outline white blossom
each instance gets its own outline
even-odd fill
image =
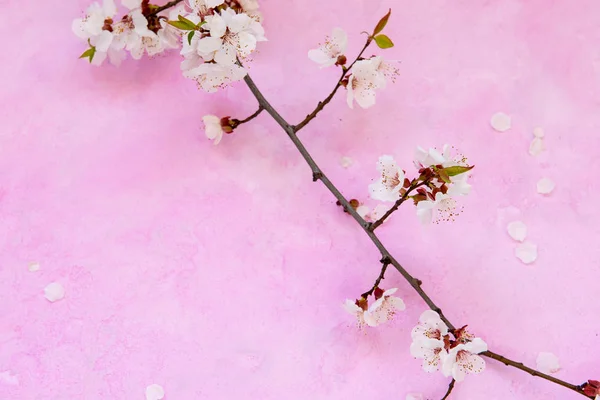
[[[457,382],[464,380],[466,374],[477,374],[482,372],[485,368],[485,362],[478,354],[487,351],[487,345],[481,338],[476,338],[466,343],[461,343],[450,349],[442,357],[442,372],[444,376],[448,377],[452,376]]]
[[[558,358],[555,354],[547,352],[540,352],[537,357],[536,362],[537,370],[543,373],[548,374],[552,374],[558,372],[560,369],[560,363]]]
[[[424,311],[419,319],[419,323],[411,332],[412,342],[410,350],[412,356],[419,359],[423,359],[422,367],[427,372],[433,372],[438,370],[442,357],[446,354],[444,342],[444,336],[448,334],[448,329],[444,322],[440,318],[439,314],[431,310]]]
[[[237,56],[246,57],[256,49],[257,42],[267,40],[264,36],[264,29],[260,23],[246,14],[236,14],[234,10],[230,8],[221,11],[221,14],[216,13],[205,18],[206,23],[202,27],[210,32],[210,36],[199,40],[198,44],[198,48],[203,48],[202,54],[205,61],[210,61],[214,59],[218,64],[231,65],[235,63]]]
[[[64,288],[60,283],[54,282],[47,285],[44,289],[44,296],[47,300],[51,302],[55,302],[64,298],[65,293],[65,289]]]
[[[402,299],[394,296],[391,296],[397,291],[397,287],[384,291],[380,298],[367,307],[366,308],[367,300],[361,298],[361,299],[358,303],[364,303],[366,309],[358,305],[356,300],[354,301],[347,299],[344,304],[344,309],[351,314],[356,316],[360,328],[366,325],[374,327],[391,320],[398,310],[403,311],[406,307]]]
[[[203,117],[203,121],[205,126],[205,132],[208,139],[213,140],[214,145],[217,145],[221,140],[223,136],[224,132],[221,125],[221,120],[219,117],[212,115],[207,115]]]
[[[446,222],[453,221],[460,212],[457,208],[456,201],[449,195],[438,192],[433,200],[429,199],[420,201],[417,205],[417,215],[422,224],[428,224],[435,221],[436,223],[444,221]]]
[[[114,0],[104,0],[101,6],[98,2],[92,3],[87,9],[84,17],[82,18],[75,19],[72,24],[72,29],[75,34],[82,39],[86,40],[95,36],[104,35],[105,37],[102,41],[106,41],[108,36],[112,36],[110,32],[103,29],[107,20],[111,20],[117,14],[117,9]]]
[[[400,198],[400,191],[404,184],[405,176],[404,172],[396,163],[392,156],[388,155],[384,155],[379,158],[377,165],[377,169],[381,174],[380,179],[376,182],[369,185],[369,189],[371,197],[376,200],[394,202]]]
[[[372,61],[374,59],[358,60],[352,68],[352,74],[349,76],[347,86],[347,104],[352,109],[354,101],[362,108],[369,108],[375,104],[376,89],[379,89],[383,83],[378,68],[380,63]]]
[[[320,65],[320,68],[328,67],[334,65],[338,61],[338,57],[343,55],[347,48],[348,41],[346,32],[342,29],[337,27],[333,29],[331,37],[327,37],[325,43],[318,48],[310,50],[308,54],[309,59]]]
[[[452,157],[450,145],[445,144],[441,152],[434,148],[430,148],[426,150],[419,146],[416,149],[414,155],[414,164],[417,169],[441,165],[444,168],[455,166],[467,166],[466,159],[463,157]],[[448,185],[447,194],[452,197],[469,195],[472,186],[467,181],[469,176],[468,171],[460,174],[450,177],[451,184]]]
[[[233,82],[243,79],[247,73],[245,69],[235,64],[231,65],[224,65],[212,63],[204,63],[194,68],[184,71],[183,75],[187,78],[195,80],[200,88],[210,93],[216,92],[218,88],[222,88]]]

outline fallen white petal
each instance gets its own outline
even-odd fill
[[[537,245],[527,242],[525,243],[521,243],[516,247],[515,252],[516,257],[520,259],[523,263],[528,264],[533,263],[537,258]]]
[[[493,129],[500,132],[504,132],[510,129],[511,127],[511,117],[504,113],[500,112],[494,114],[491,119],[490,122]]]
[[[541,194],[550,194],[554,189],[555,188],[555,184],[551,179],[547,178],[542,178],[537,184],[537,192]]]
[[[64,287],[59,283],[55,282],[53,282],[45,287],[44,292],[44,294],[45,298],[51,302],[54,302],[60,300],[64,297],[65,293]]]
[[[527,233],[527,228],[525,224],[521,221],[514,221],[510,223],[509,223],[507,227],[507,230],[512,239],[522,242],[526,237]]]
[[[540,127],[535,127],[533,131],[534,136],[538,138],[543,138],[544,136],[544,130]]]
[[[543,152],[544,148],[543,140],[541,138],[537,137],[531,141],[529,149],[529,154],[533,156],[537,156]]]
[[[147,387],[145,392],[146,396],[146,400],[160,400],[164,398],[164,390],[160,385],[156,384],[152,384]]]
[[[38,263],[33,263],[29,265],[28,270],[31,272],[35,272],[40,270],[40,264]]]
[[[18,376],[14,375],[9,371],[5,371],[0,373],[0,382],[9,385],[18,385],[19,383]]]
[[[340,159],[340,163],[343,168],[347,168],[351,166],[353,164],[353,160],[349,157],[345,156]]]
[[[424,398],[422,394],[420,393],[410,393],[406,395],[406,400],[423,400]]]
[[[537,365],[537,370],[543,373],[549,374],[558,372],[560,370],[560,366],[558,357],[552,353],[546,352],[540,352],[538,356],[536,361]]]

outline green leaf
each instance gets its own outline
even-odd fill
[[[188,20],[183,17],[179,16],[179,18],[181,18],[185,20],[185,21],[180,20],[178,21],[168,21],[168,23],[178,29],[186,31],[195,30],[196,26],[194,23]]]
[[[391,9],[389,9],[388,13],[378,22],[373,32],[373,35],[371,36],[374,36],[378,34],[384,29],[387,24],[391,14]]]
[[[188,41],[188,43],[190,46],[195,33],[195,31],[190,31],[187,37]]]
[[[449,176],[447,172],[443,169],[438,169],[437,172],[439,177],[446,183],[451,183],[450,177]]]
[[[91,63],[95,54],[96,50],[97,49],[93,46],[92,46],[83,53],[79,58],[89,58],[89,62]]]
[[[376,36],[375,35],[374,39],[376,43],[381,49],[385,49],[393,47],[394,45],[391,39],[387,36],[383,34],[381,34]]]
[[[475,167],[473,166],[450,166],[452,167],[448,167],[444,168],[445,173],[450,177],[458,175],[467,172]]]

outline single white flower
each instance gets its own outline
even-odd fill
[[[485,368],[485,362],[482,357],[476,355],[488,350],[487,344],[480,338],[475,338],[471,341],[463,344],[459,344],[452,348],[442,356],[442,372],[444,376],[448,377],[452,376],[457,382],[464,380],[466,374],[480,374]]]
[[[214,141],[214,145],[217,145],[221,140],[223,136],[224,131],[221,125],[221,120],[219,117],[212,115],[207,115],[203,117],[203,121],[205,126],[205,130],[207,138]]]
[[[202,25],[204,29],[210,31],[210,36],[200,39],[198,43],[199,52],[203,57],[205,61],[215,60],[218,64],[231,65],[235,63],[238,56],[242,57],[246,57],[256,49],[257,42],[267,40],[264,36],[264,29],[260,23],[246,14],[236,14],[234,10],[229,8],[221,11],[221,14],[216,13],[205,18],[206,24]]]
[[[456,202],[450,195],[437,192],[434,200],[429,199],[421,201],[417,204],[417,215],[422,224],[428,224],[432,222],[438,223],[439,222],[446,221],[444,222],[453,221],[458,214],[460,214],[460,210],[457,210]]]
[[[104,29],[107,22],[110,26],[112,19],[117,14],[117,9],[114,0],[104,0],[101,6],[98,2],[92,3],[88,8],[84,17],[82,18],[75,19],[72,24],[72,29],[75,34],[82,39],[86,40],[92,37],[97,36],[105,32],[110,33],[109,31]]]
[[[381,174],[380,179],[376,182],[369,185],[369,189],[371,197],[376,200],[395,202],[400,198],[400,191],[404,184],[405,176],[404,172],[396,163],[392,156],[384,155],[379,158],[377,165],[377,169]]]
[[[380,298],[367,307],[367,300],[363,299],[358,301],[354,301],[347,299],[344,304],[344,309],[351,314],[356,316],[360,328],[366,325],[374,327],[391,320],[398,310],[403,311],[406,307],[402,299],[391,295],[397,291],[397,287],[384,291]]]
[[[368,309],[365,313],[364,316],[365,323],[370,326],[376,326],[391,320],[397,311],[402,311],[406,309],[405,304],[401,298],[393,296],[392,295],[399,289],[394,288],[384,291],[380,298],[375,301]]]
[[[423,359],[422,367],[427,372],[433,372],[438,369],[441,361],[441,357],[445,355],[445,349],[444,338],[448,333],[448,329],[444,322],[440,318],[439,314],[431,310],[427,310],[420,316],[418,325],[412,330],[411,335],[413,341],[410,347],[410,351],[412,356],[419,359]]]
[[[380,73],[378,70],[378,64],[371,59],[357,61],[352,68],[352,73],[349,77],[346,87],[347,91],[347,103],[350,108],[353,108],[354,100],[361,107],[366,109],[374,105],[375,101],[376,89],[379,89],[382,82]]]
[[[543,373],[548,374],[552,374],[558,372],[560,369],[560,365],[558,357],[552,353],[546,352],[540,352],[537,357],[536,362],[537,370]]]
[[[233,65],[225,65],[210,63],[206,63],[200,65],[197,67],[184,71],[183,74],[186,78],[195,80],[198,84],[200,88],[210,93],[216,92],[218,88],[224,87],[233,82],[241,80],[246,76],[247,72],[245,69],[235,64]]]
[[[337,27],[333,29],[331,37],[327,37],[325,43],[316,49],[309,50],[308,55],[309,59],[320,65],[320,68],[328,67],[336,64],[338,57],[343,55],[347,48],[348,41],[346,32],[342,29]]]

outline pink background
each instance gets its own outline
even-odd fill
[[[410,331],[426,306],[394,270],[390,272],[382,287],[398,287],[408,307],[393,323],[361,332],[340,305],[370,287],[379,270],[377,250],[322,186],[310,183],[310,172],[277,124],[264,114],[215,147],[204,137],[200,118],[207,113],[244,117],[255,110],[255,102],[243,83],[214,95],[206,95],[180,76],[177,54],[97,69],[76,58],[85,48],[70,32],[70,23],[89,4],[85,1],[44,2],[2,0],[0,31],[4,37],[0,81],[0,371],[17,376],[18,386],[0,378],[0,399],[143,399],[146,385],[161,383],[169,400],[206,399],[404,399],[408,392],[422,392],[427,399],[441,399],[449,380],[438,374],[426,374],[409,354]],[[339,71],[319,70],[305,56],[336,25],[350,32],[350,56],[363,44],[359,31],[371,29],[390,6],[395,10],[387,32],[396,44],[384,57],[401,61],[398,81],[380,94],[375,108],[349,111],[342,93],[301,135],[318,162],[347,196],[365,199],[378,155],[390,153],[409,170],[414,146],[456,145],[475,165],[472,195],[463,202],[465,211],[455,223],[420,227],[413,206],[404,207],[380,232],[383,240],[457,325],[467,324],[496,351],[533,366],[539,351],[554,352],[563,366],[556,376],[578,384],[589,378],[599,379],[600,184],[598,179],[600,140],[600,6],[596,0],[463,1],[319,0],[261,2],[269,42],[262,44],[250,71],[260,88],[285,117],[295,123],[329,92]],[[453,399],[578,399],[578,394],[488,360],[486,372],[457,385]],[[506,224],[517,218],[528,224],[530,240],[539,245],[539,260],[527,267],[513,256],[515,244],[506,233]],[[535,159],[526,152],[535,126],[545,128],[547,152]],[[513,129],[501,134],[488,127],[491,115],[500,110],[513,116]],[[42,289],[55,280],[67,288],[64,300],[49,304]],[[549,198],[536,193],[536,181],[547,176],[558,184]],[[342,155],[355,159],[349,170],[339,166]],[[40,272],[27,271],[31,262],[40,262]]]

